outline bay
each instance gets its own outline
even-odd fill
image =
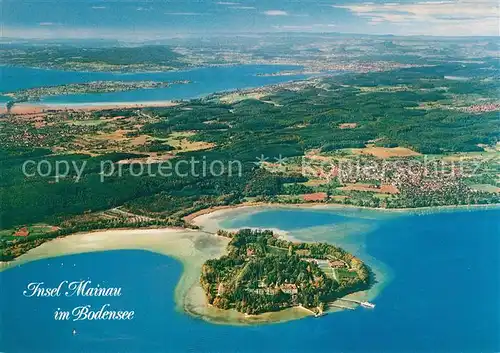
[[[396,213],[362,210],[324,210],[265,208],[259,211],[228,213],[222,223],[226,227],[263,227],[284,229],[297,239],[333,242],[349,248],[364,260],[390,274],[382,290],[373,298],[376,308],[330,314],[321,318],[309,318],[277,324],[252,326],[216,325],[190,316],[175,309],[173,292],[182,270],[180,263],[168,257],[144,251],[126,250],[82,254],[35,261],[0,273],[2,309],[0,352],[88,352],[90,348],[92,352],[385,352],[492,352],[500,350],[498,334],[500,326],[500,289],[498,283],[500,268],[499,209],[444,212],[412,213]],[[26,298],[21,294],[27,283],[40,280],[53,283],[69,279],[86,279],[122,287],[123,296],[115,298]],[[116,308],[135,310],[135,320],[119,322],[111,321],[57,321],[52,318],[53,310],[87,303],[97,306],[105,302]],[[74,328],[79,334],[71,335]]]
[[[0,66],[0,94],[28,88],[90,82],[95,81],[137,81],[142,80],[165,81],[171,81],[190,80],[190,84],[175,84],[165,88],[155,89],[142,89],[120,92],[59,95],[43,97],[40,103],[45,104],[72,104],[95,103],[142,102],[187,99],[197,98],[216,92],[259,87],[307,78],[307,75],[277,76],[270,76],[266,75],[286,70],[301,69],[297,66],[285,65],[237,65],[233,66],[207,67],[181,71],[136,73],[85,72],[79,71],[67,71],[7,66]],[[11,99],[6,96],[0,96],[0,102],[6,102]]]

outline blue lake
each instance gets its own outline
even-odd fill
[[[75,83],[82,83],[94,81],[135,81],[142,80],[169,81],[188,80],[193,82],[186,84],[176,84],[166,88],[134,90],[132,91],[94,94],[78,94],[44,97],[41,102],[48,104],[134,102],[140,102],[185,99],[191,99],[217,92],[237,89],[252,88],[306,78],[306,75],[282,76],[261,76],[257,74],[269,74],[284,70],[298,69],[301,67],[286,65],[236,65],[238,66],[209,67],[183,71],[140,73],[118,73],[96,72],[63,71],[7,66],[0,66],[0,94],[21,89]],[[0,102],[6,102],[11,99],[5,96],[0,96]]]
[[[223,222],[225,226],[274,227],[291,231],[292,235],[308,234],[313,240],[316,229],[343,229],[339,242],[359,251],[358,255],[363,259],[368,255],[384,263],[391,271],[391,279],[374,301],[377,307],[373,310],[362,309],[328,315],[318,319],[310,318],[279,324],[244,327],[211,324],[177,311],[174,307],[173,292],[182,270],[181,264],[167,257],[143,251],[114,251],[76,255],[37,261],[0,273],[2,308],[0,352],[288,352],[500,352],[499,332],[500,326],[500,291],[499,284],[500,266],[499,209],[394,215],[372,211],[325,211],[282,209],[269,209],[249,215],[237,215]],[[25,298],[22,293],[27,283],[37,281],[56,284],[63,280],[88,279],[111,286],[122,286],[123,296],[116,298]],[[51,317],[57,308],[67,309],[84,304],[99,306],[107,302],[115,309],[136,310],[135,320],[122,322],[56,321]],[[334,239],[336,235],[323,232],[318,240]],[[347,234],[349,229],[364,229],[361,233]],[[73,328],[79,332],[72,336]]]

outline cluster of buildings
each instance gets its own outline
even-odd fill
[[[30,232],[28,228],[26,227],[22,227],[15,231],[13,235],[13,236],[20,237],[25,237],[29,236]]]
[[[500,111],[500,104],[498,103],[491,103],[489,104],[473,105],[468,107],[462,108],[462,110],[468,113],[482,113],[496,111]]]
[[[323,267],[327,267],[327,266],[331,268],[338,269],[344,268],[345,269],[349,269],[349,268],[348,264],[344,261],[337,259],[329,259],[329,260],[310,258],[305,258],[302,260],[313,263]]]
[[[342,184],[357,183],[367,181],[377,181],[386,186],[388,193],[398,193],[390,191],[403,190],[409,187],[417,187],[423,190],[435,191],[445,188],[454,187],[461,183],[460,178],[464,172],[462,167],[457,168],[455,164],[436,163],[432,162],[426,163],[422,161],[412,159],[384,160],[359,159],[355,160],[337,163],[331,162],[324,163],[308,160],[307,165],[303,165],[303,172],[305,176],[320,178],[331,180],[335,178]],[[382,187],[373,187],[374,192],[378,191]],[[391,185],[391,190],[387,187]]]
[[[292,283],[284,283],[280,285],[268,286],[265,282],[261,280],[258,285],[258,288],[252,289],[246,289],[249,291],[256,294],[263,295],[277,295],[280,291],[293,296],[297,295],[299,290],[296,284]],[[303,260],[308,262],[317,264],[319,266],[324,267],[328,267],[334,269],[342,269],[351,270],[346,262],[336,259],[329,259],[303,258]],[[222,295],[224,292],[224,285],[220,282],[218,289],[218,295]]]
[[[93,131],[92,127],[80,125],[64,124],[55,124],[68,118],[65,114],[49,114],[41,113],[29,118],[22,116],[10,116],[6,118],[9,119],[8,124],[3,125],[4,129],[1,134],[3,147],[51,147],[58,146],[61,141],[65,141],[73,136],[82,135]],[[46,128],[50,125],[50,131]]]
[[[286,294],[293,295],[291,296],[298,294],[298,288],[296,284],[290,283],[285,283],[278,286],[279,285],[272,286],[268,286],[264,283],[261,281],[258,288],[254,289],[248,289],[248,291],[250,291],[256,294],[263,295],[275,295],[279,293],[280,291]],[[219,287],[220,289],[220,284]]]

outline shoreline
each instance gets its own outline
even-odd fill
[[[322,209],[326,210],[331,209],[337,210],[343,208],[351,210],[362,210],[377,211],[391,213],[417,213],[425,211],[429,211],[432,213],[436,213],[444,211],[448,211],[472,209],[487,209],[500,207],[500,204],[453,205],[443,206],[430,206],[414,208],[381,208],[361,206],[349,205],[334,203],[311,202],[307,203],[297,203],[291,204],[267,202],[247,202],[239,204],[233,205],[214,206],[194,212],[183,217],[183,220],[188,223],[199,226],[196,221],[199,217],[215,213],[223,214],[230,211],[243,208],[272,207],[294,209],[300,208],[309,209]]]
[[[139,109],[151,107],[172,107],[180,104],[170,100],[165,101],[125,102],[107,102],[85,103],[18,103],[11,108],[11,114],[18,115],[32,115],[50,112],[79,111],[93,111],[119,109]],[[0,108],[0,114],[8,114],[5,105]]]
[[[40,65],[12,64],[0,64],[0,67],[9,67],[41,70],[67,72],[90,73],[110,73],[119,75],[148,74],[178,72],[188,72],[201,69],[215,67],[230,67],[246,65],[263,66],[291,66],[304,67],[299,63],[276,63],[272,62],[268,63],[255,62],[237,63],[230,62],[226,63],[206,63],[202,65],[198,65],[181,68],[166,66],[170,69],[167,70],[163,67],[158,69],[144,70],[137,69],[135,70],[101,70],[79,69],[74,69],[62,67],[53,67]]]
[[[267,207],[290,209],[362,209],[354,206],[317,203],[286,205],[260,202],[214,207],[198,211],[185,217],[192,223],[199,226],[200,230],[177,227],[159,227],[98,230],[76,233],[48,241],[9,262],[0,263],[0,272],[31,262],[44,259],[84,253],[117,250],[144,250],[171,257],[181,262],[183,269],[175,289],[175,308],[192,316],[216,324],[239,325],[273,324],[313,316],[298,307],[256,315],[246,315],[233,310],[221,310],[207,304],[205,295],[198,280],[203,263],[210,258],[218,258],[224,254],[229,240],[214,234],[215,229],[209,228],[226,229],[220,225],[220,220],[227,217],[227,213],[239,209],[247,209],[249,215]],[[371,259],[365,262],[374,270],[378,279],[373,289],[351,294],[345,297],[360,300],[373,300],[390,280],[392,276],[391,271],[380,262],[367,254],[362,254]],[[464,207],[451,206],[443,208],[430,208],[435,211],[464,209]],[[292,241],[296,240],[285,231],[276,229],[284,237]],[[497,207],[499,205],[476,205],[484,207],[468,207],[474,209]],[[344,309],[330,308],[328,312],[342,311]]]
[[[82,232],[60,237],[44,243],[11,261],[0,263],[0,272],[6,271],[31,262],[46,259],[86,253],[119,250],[140,250],[156,253],[173,258],[182,263],[182,272],[174,290],[174,297],[176,310],[214,324],[223,324],[241,326],[278,323],[302,318],[308,315],[296,308],[291,308],[276,312],[271,312],[258,315],[248,316],[233,310],[223,310],[207,305],[205,294],[199,282],[202,265],[206,260],[222,256],[225,252],[229,239],[206,232],[181,228],[169,228],[165,228],[96,230],[89,232]]]
[[[231,206],[217,206],[202,210],[186,216],[185,220],[199,227],[201,231],[214,232],[218,229],[223,229],[227,231],[236,231],[243,228],[258,229],[270,229],[270,227],[248,227],[233,228],[222,225],[223,221],[233,216],[239,217],[241,213],[234,213],[241,209],[245,217],[269,209],[286,209],[291,210],[295,209],[329,211],[358,211],[377,212],[381,215],[401,215],[443,213],[441,212],[477,211],[500,208],[500,204],[480,205],[455,205],[436,207],[427,207],[407,209],[384,209],[338,204],[313,203],[301,204],[281,204],[260,202],[242,204]],[[389,266],[364,251],[364,246],[359,244],[352,248],[347,244],[335,239],[324,240],[303,238],[300,232],[274,228],[272,230],[289,242],[313,242],[324,241],[339,246],[361,258],[371,268],[376,279],[372,287],[365,291],[356,292],[348,295],[343,298],[365,301],[373,301],[394,278],[394,272]],[[345,310],[334,307],[330,307],[326,313],[332,313]],[[341,301],[337,301],[333,304],[346,304]],[[362,234],[366,232],[362,230],[355,234]],[[308,227],[304,229],[319,229]]]
[[[52,103],[27,101],[14,104],[11,110],[11,114],[22,115],[31,115],[42,114],[49,110],[57,112],[62,111],[78,111],[76,110],[86,111],[103,110],[125,108],[131,109],[135,108],[138,109],[150,107],[169,107],[179,105],[174,101],[191,101],[200,97],[196,96],[191,98],[152,101],[114,102],[61,103]],[[283,82],[267,84],[258,87],[230,88],[202,95],[202,97],[215,97],[225,95],[229,93],[234,93],[251,92],[262,89],[273,90],[284,85],[293,84],[297,82],[304,82],[317,76],[313,76],[291,79]],[[297,64],[267,63],[223,63],[221,64],[209,64],[180,69],[172,69],[167,72],[187,72],[209,68],[216,67],[253,66],[274,66],[278,67],[287,66],[293,66],[294,69],[304,69],[303,65]],[[118,71],[67,70],[37,66],[11,65],[7,64],[0,67],[15,67],[32,69],[94,73],[105,72],[114,73],[123,75],[139,73],[144,74],[164,73],[166,71],[160,70]],[[7,114],[6,102],[0,103],[0,114]],[[301,72],[296,75],[308,76]],[[6,94],[0,94],[6,97],[10,96]]]

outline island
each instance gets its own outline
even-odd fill
[[[253,315],[295,307],[302,307],[319,316],[328,308],[328,304],[349,294],[369,289],[373,281],[369,268],[359,259],[339,247],[325,243],[296,243],[281,239],[270,230],[242,229],[236,232],[220,230],[216,234],[231,239],[227,247],[227,254],[217,259],[207,260],[202,267],[200,282],[209,303],[218,309],[234,309],[242,313]]]

